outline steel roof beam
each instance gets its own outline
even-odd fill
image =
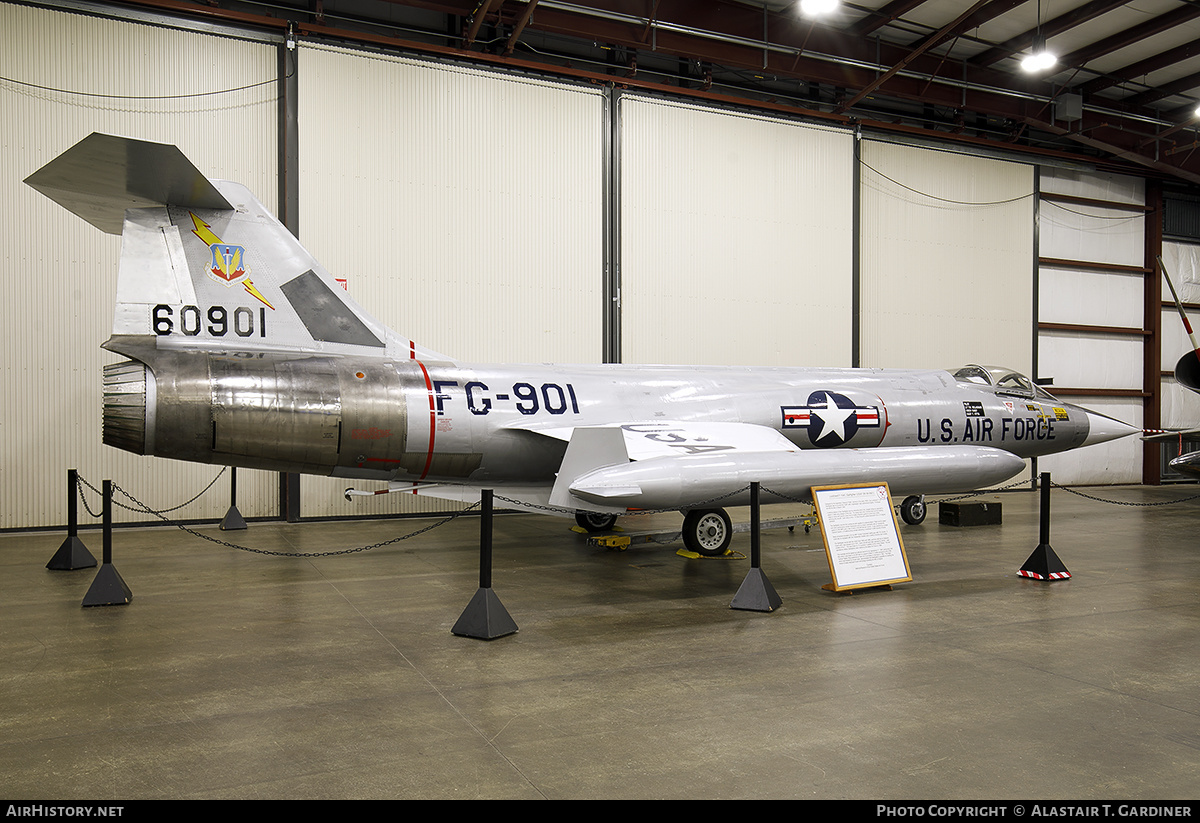
[[[1061,15],[1040,25],[1040,31],[1047,38],[1061,34],[1087,21],[1125,5],[1129,0],[1093,0],[1085,5]],[[1034,27],[1002,44],[973,57],[969,62],[981,66],[990,66],[1030,46],[1039,29]]]

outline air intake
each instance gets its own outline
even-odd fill
[[[139,454],[147,454],[146,431],[147,381],[154,379],[148,376],[146,365],[135,361],[127,361],[106,366],[103,371],[103,442],[107,445]]]

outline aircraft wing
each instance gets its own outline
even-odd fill
[[[750,424],[736,423],[657,421],[600,427],[580,427],[570,430],[568,446],[549,498],[550,506],[572,509],[689,509],[707,505],[746,505],[749,501],[749,483],[758,482],[765,494],[800,501],[811,500],[811,486],[887,482],[894,493],[931,493],[986,487],[1012,477],[1024,468],[1024,460],[1004,450],[974,445],[855,449],[801,449],[772,428]],[[565,433],[539,430],[541,434],[565,438]]]
[[[764,502],[810,501],[812,486],[860,483],[887,483],[893,495],[937,493],[987,487],[1011,478],[1025,467],[1024,460],[1006,451],[985,446],[951,445],[853,449],[801,449],[772,428],[744,423],[656,421],[597,426],[517,429],[533,436],[553,437],[568,444],[552,486],[504,487],[501,493],[509,499],[562,512],[585,511],[619,513],[630,510],[688,510],[710,506],[737,506],[749,504],[749,483],[759,482]],[[410,485],[395,483],[389,488],[468,502],[478,500],[480,484]]]
[[[500,493],[507,499],[535,507],[550,507],[570,511],[583,510],[623,514],[630,507],[620,501],[583,500],[570,492],[570,481],[601,469],[624,466],[636,461],[669,460],[683,456],[697,455],[785,453],[796,450],[796,446],[775,429],[759,425],[727,422],[693,422],[656,420],[591,427],[515,427],[508,430],[527,434],[532,437],[546,437],[566,443],[567,449],[553,486],[505,483]],[[394,480],[384,492],[408,492],[466,503],[478,502],[483,485],[476,483],[414,483]]]
[[[569,443],[575,439],[578,433],[602,430],[613,430],[619,433],[622,446],[618,446],[615,436],[607,443],[614,453],[613,462],[637,461],[660,457],[740,451],[794,451],[798,448],[777,430],[766,426],[738,422],[682,421],[655,421],[632,422],[596,427],[533,428],[528,430]]]

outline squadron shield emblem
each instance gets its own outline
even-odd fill
[[[241,282],[246,292],[274,311],[274,306],[262,295],[249,278],[249,269],[246,264],[246,250],[244,246],[225,243],[211,230],[211,226],[199,218],[196,214],[189,212],[194,225],[193,234],[208,246],[211,256],[207,271],[209,278],[228,287]]]
[[[248,272],[244,264],[245,250],[243,246],[218,244],[210,244],[211,262],[208,273],[218,281],[229,285],[246,276]]]

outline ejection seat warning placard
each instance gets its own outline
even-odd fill
[[[864,484],[819,487],[813,486],[813,498],[825,544],[833,582],[823,588],[836,591],[887,585],[912,580],[892,507],[889,490],[886,484]]]

